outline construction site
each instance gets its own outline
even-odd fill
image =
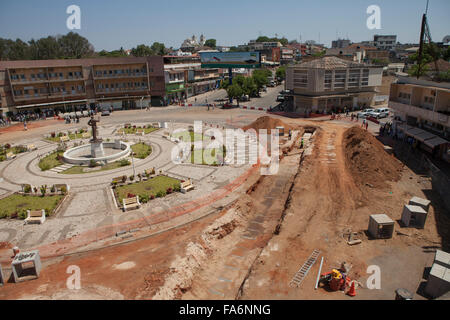
[[[433,186],[432,177],[401,162],[390,147],[385,146],[377,137],[377,132],[363,129],[348,118],[340,120],[319,119],[307,120],[267,116],[260,112],[237,111],[232,122],[226,119],[227,125],[246,130],[280,130],[279,170],[273,175],[261,175],[261,162],[254,164],[239,178],[221,184],[221,190],[229,190],[202,205],[203,198],[194,199],[195,206],[182,212],[166,211],[169,219],[162,219],[160,214],[145,208],[125,213],[127,218],[115,223],[52,242],[44,241],[35,246],[17,248],[17,241],[2,242],[0,250],[4,284],[0,291],[0,299],[184,299],[193,300],[240,299],[244,300],[285,299],[364,299],[429,299],[435,290],[427,287],[431,277],[430,269],[440,253],[447,259],[450,248],[450,218],[441,194]],[[39,250],[35,280],[14,283],[15,266],[9,270],[9,260],[33,249]],[[67,289],[70,265],[81,269],[81,287],[77,290]],[[417,211],[425,213],[420,226],[405,225]],[[200,114],[193,108],[182,116],[196,118]],[[217,120],[224,117],[224,111],[219,110],[211,114]]]

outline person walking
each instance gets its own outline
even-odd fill
[[[365,129],[368,130],[368,121],[366,121],[365,124]]]
[[[25,120],[24,123],[24,130],[27,131],[27,124]]]
[[[364,128],[366,120],[364,119],[361,125],[361,128]]]

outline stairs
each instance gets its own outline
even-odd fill
[[[57,173],[61,173],[61,172],[73,167],[75,165],[69,164],[66,164],[56,167],[53,168],[49,170],[49,171]]]

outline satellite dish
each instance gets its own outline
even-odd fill
[[[450,35],[448,35],[443,38],[443,43],[447,43],[450,42]]]

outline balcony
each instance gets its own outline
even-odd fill
[[[84,81],[87,79],[83,77],[78,77],[72,76],[74,77],[69,77],[63,78],[65,77],[52,78],[46,79],[48,78],[42,79],[37,79],[39,78],[31,79],[20,79],[12,80],[11,78],[11,84],[14,85],[19,85],[17,84],[26,85],[34,84],[49,83],[61,82],[80,81]]]
[[[94,72],[94,78],[95,80],[108,79],[115,79],[134,78],[138,78],[147,77],[148,75],[149,74],[145,72],[143,73],[124,74],[116,74],[96,75]]]
[[[146,91],[150,90],[146,87],[141,87],[137,88],[110,88],[96,89],[96,94],[103,94],[118,93],[137,92]]]
[[[402,103],[399,102],[389,101],[389,107],[396,111],[407,114],[411,116],[429,121],[443,125],[443,126],[450,127],[450,116],[440,112],[434,112],[431,110],[427,110],[427,109]]]

